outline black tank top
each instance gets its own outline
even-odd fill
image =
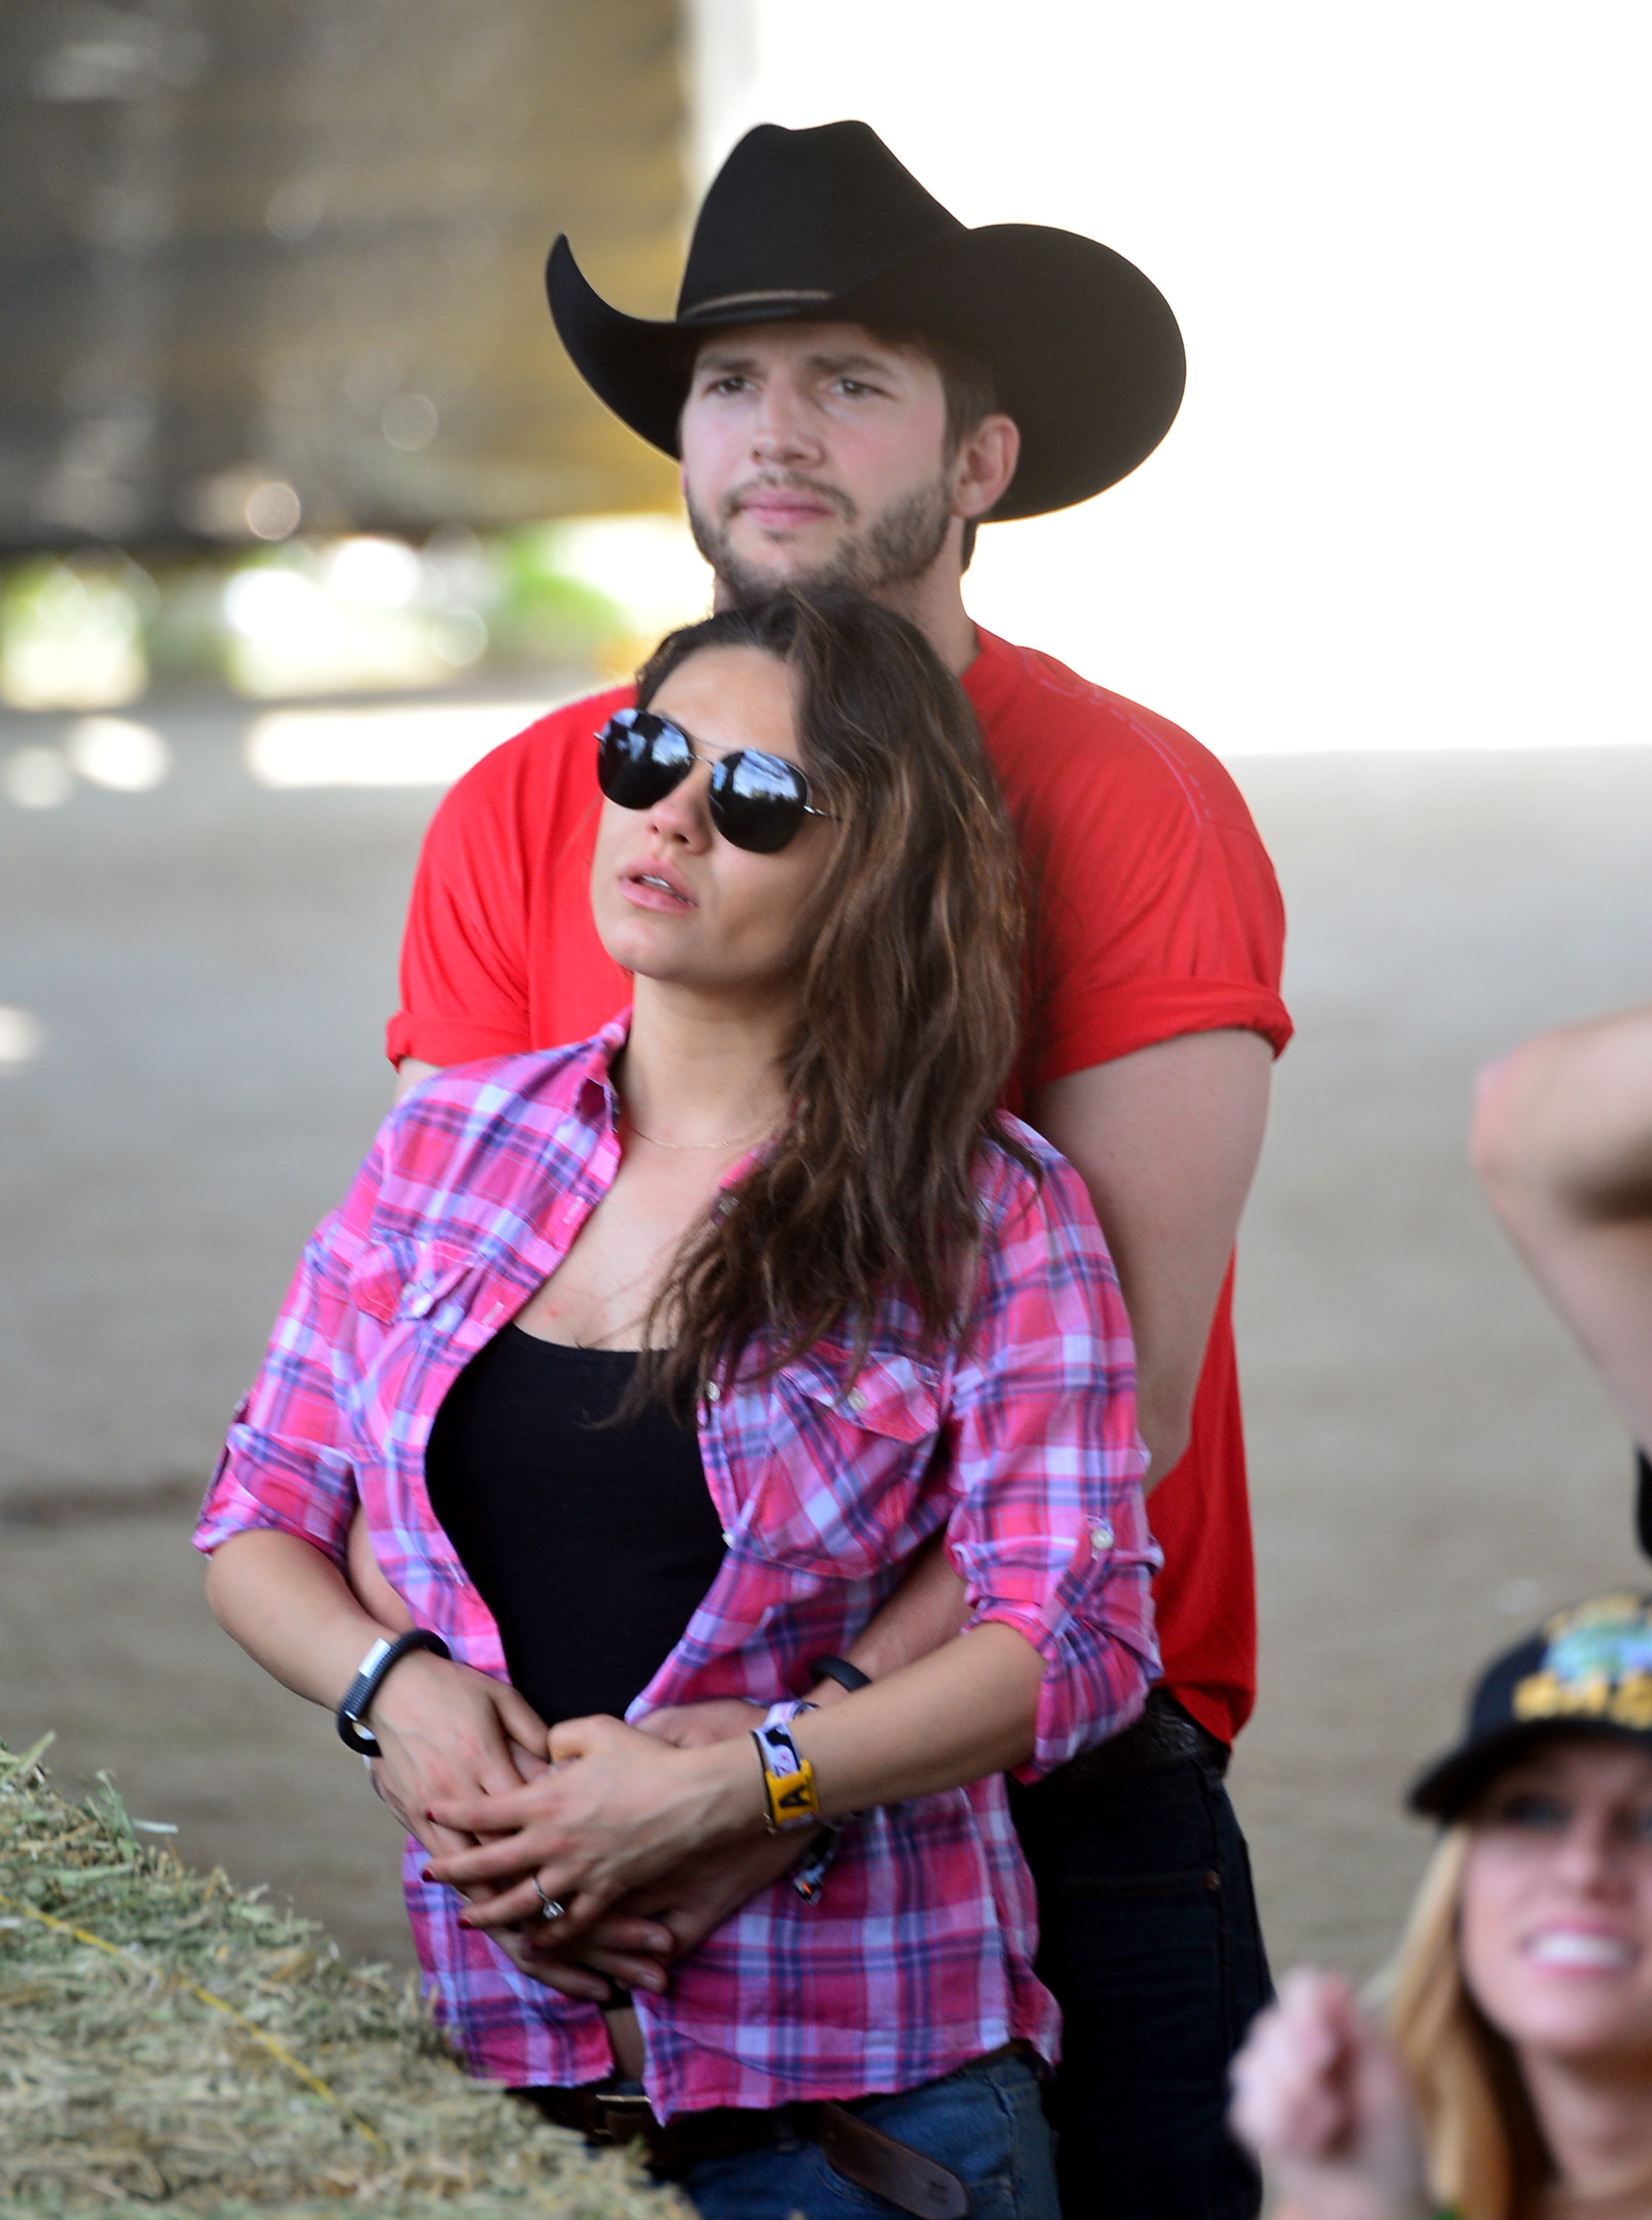
[[[623,1427],[603,1427],[634,1373],[636,1352],[583,1350],[545,1341],[510,1325],[478,1352],[455,1381],[437,1412],[425,1459],[428,1496],[469,1576],[497,1620],[511,1681],[549,1724],[600,1712],[620,1717],[678,1641],[720,1567],[725,1548],[692,1427],[681,1427],[658,1401]]]

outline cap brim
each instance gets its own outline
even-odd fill
[[[1406,1807],[1418,1814],[1449,1823],[1462,1818],[1496,1777],[1543,1741],[1581,1735],[1627,1741],[1643,1749],[1652,1749],[1652,1734],[1611,1722],[1574,1715],[1518,1722],[1448,1754],[1418,1777],[1406,1795]]]
[[[1131,473],[1158,444],[1177,414],[1186,382],[1185,351],[1169,304],[1138,269],[1097,241],[1046,226],[1003,225],[960,231],[909,250],[853,288],[830,299],[760,316],[746,308],[738,321],[847,321],[930,334],[979,357],[994,369],[1001,407],[1016,420],[1023,443],[1015,479],[992,515],[996,521],[1050,512],[1088,498]],[[695,352],[714,321],[663,322],[629,317],[602,300],[580,271],[565,238],[557,240],[546,266],[546,289],[556,327],[581,375],[608,407],[644,439],[673,457]]]

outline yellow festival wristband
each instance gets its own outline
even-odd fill
[[[799,1753],[789,1728],[784,1724],[767,1724],[751,1734],[760,1759],[766,1801],[764,1822],[768,1832],[775,1834],[820,1823],[820,1816],[813,1768]]]

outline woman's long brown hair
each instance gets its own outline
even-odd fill
[[[689,657],[711,648],[753,647],[789,664],[800,682],[798,743],[816,803],[833,816],[833,850],[804,922],[801,1010],[785,1071],[792,1113],[774,1145],[725,1197],[718,1214],[686,1244],[648,1316],[646,1384],[676,1408],[734,1375],[750,1351],[764,1377],[829,1338],[847,1337],[861,1361],[880,1298],[901,1296],[932,1344],[954,1338],[965,1325],[981,1230],[974,1158],[989,1137],[1031,1170],[1036,1160],[1004,1127],[997,1111],[1022,1034],[1022,913],[1015,843],[968,699],[915,626],[855,594],[818,591],[727,611],[667,637],[639,675],[641,707]]]

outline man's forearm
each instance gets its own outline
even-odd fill
[[[849,1650],[846,1660],[876,1681],[930,1654],[961,1632],[967,1613],[965,1583],[951,1564],[943,1532],[925,1547],[900,1587],[886,1601]],[[832,1700],[826,1689],[817,1693]]]
[[[399,1102],[412,1088],[435,1073],[441,1067],[408,1057],[402,1059],[396,1068],[393,1101]]]

